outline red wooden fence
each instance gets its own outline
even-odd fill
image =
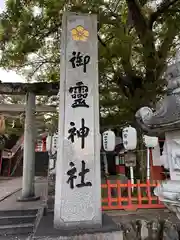
[[[118,179],[115,183],[111,183],[108,179],[106,183],[101,185],[102,193],[102,209],[105,210],[121,210],[119,209],[126,210],[148,209],[150,208],[152,209],[159,208],[163,208],[165,207],[154,194],[153,191],[154,188],[159,185],[159,182],[157,181],[150,182],[148,179],[146,183],[140,183],[140,179],[139,181],[138,179],[136,184],[131,184],[130,180],[129,179],[127,183],[121,183]],[[133,186],[133,190],[132,192],[132,188]]]

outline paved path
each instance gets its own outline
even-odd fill
[[[11,194],[4,199],[5,200],[0,201],[0,211],[5,210],[15,210],[32,209],[36,208],[34,209],[40,208],[46,203],[47,197],[47,186],[48,186],[47,182],[47,178],[37,177],[35,179],[35,192],[36,196],[40,196],[40,200],[33,202],[17,202],[17,200],[21,195],[21,183],[22,179],[20,178],[15,181],[13,179],[14,183],[14,188],[9,186],[9,190],[8,192]],[[5,185],[4,186],[10,185],[11,184],[7,182],[3,184]],[[0,197],[1,195],[1,183],[0,185]],[[12,181],[10,179],[10,181],[12,185]],[[7,195],[7,193],[4,193],[4,195]],[[10,193],[11,191],[15,191],[11,193]]]
[[[0,202],[7,198],[7,197],[20,190],[22,185],[22,179],[20,176],[19,178],[15,178],[10,180],[6,180],[0,181]]]

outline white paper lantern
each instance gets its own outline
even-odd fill
[[[48,135],[46,139],[46,149],[49,153],[51,146],[51,140],[52,136]]]
[[[144,143],[147,148],[153,148],[157,146],[158,144],[158,138],[157,137],[153,137],[145,135],[143,137]]]
[[[103,147],[105,151],[113,151],[115,148],[115,133],[113,131],[109,130],[107,132],[106,130],[103,134]]]
[[[136,129],[130,126],[129,127],[125,127],[122,132],[123,144],[125,149],[128,150],[132,150],[136,149],[137,143],[137,133]]]
[[[47,151],[49,151],[50,153],[50,150],[53,155],[57,150],[58,138],[58,134],[54,134],[53,136],[48,135],[48,137],[46,139],[46,147]]]
[[[52,140],[52,150],[51,151],[53,155],[56,151],[57,153],[58,143],[58,134],[54,134]]]

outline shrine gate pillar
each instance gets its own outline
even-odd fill
[[[35,174],[35,143],[36,139],[35,118],[35,107],[36,109],[35,102],[35,94],[31,92],[28,92],[26,96],[26,102],[25,117],[24,138],[24,142],[23,163],[23,171],[22,192],[22,196],[17,200],[20,201],[33,201],[38,199],[40,198],[35,196],[34,180]]]

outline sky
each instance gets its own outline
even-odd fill
[[[26,80],[23,77],[17,74],[13,71],[6,71],[0,68],[0,80],[3,82],[23,82]],[[4,9],[5,11],[5,1],[7,0],[0,0],[0,14]]]

